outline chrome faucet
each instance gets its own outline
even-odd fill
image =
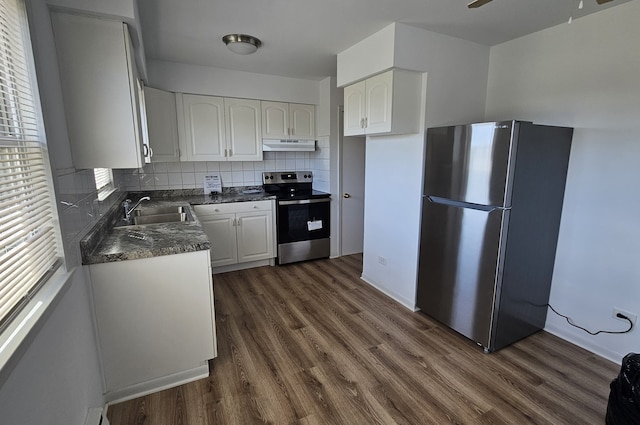
[[[124,220],[128,222],[130,222],[131,216],[131,212],[137,208],[143,200],[144,201],[150,201],[151,198],[149,196],[145,196],[141,198],[140,198],[133,207],[130,207],[132,201],[130,199],[126,199],[123,203],[122,205],[124,209],[124,216],[125,214]]]

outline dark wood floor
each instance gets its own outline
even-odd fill
[[[544,332],[539,333],[503,350],[487,355],[476,345],[419,313],[414,313],[360,281],[362,256],[349,256],[336,259],[302,263],[280,267],[264,267],[214,276],[219,357],[211,362],[212,370],[209,378],[109,407],[108,414],[111,425],[324,424],[603,424],[610,382],[618,374],[616,365]]]

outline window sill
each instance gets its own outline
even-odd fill
[[[28,348],[63,295],[69,287],[75,270],[68,272],[61,267],[37,292],[22,310],[0,334],[0,388],[10,375],[24,353]]]
[[[100,190],[99,192],[98,190],[98,201],[102,202],[106,199],[113,193],[117,190],[113,185],[108,185]]]

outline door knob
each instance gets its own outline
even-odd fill
[[[349,198],[352,196],[348,193],[344,193],[343,196],[345,198]]]

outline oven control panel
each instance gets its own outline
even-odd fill
[[[295,171],[293,172],[263,172],[263,183],[268,184],[293,183],[313,183],[312,171]]]

